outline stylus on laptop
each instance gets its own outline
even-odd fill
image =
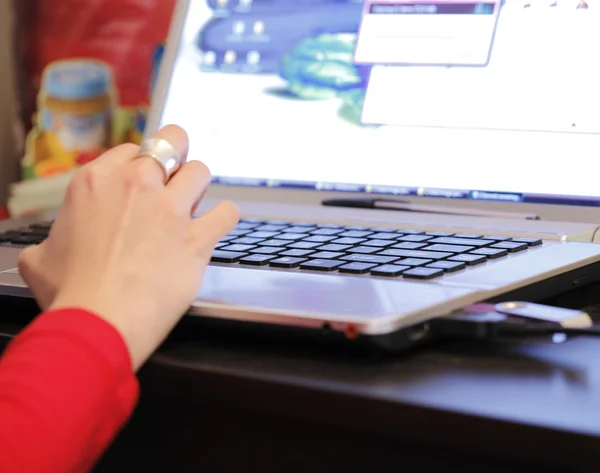
[[[484,209],[474,209],[446,206],[441,206],[422,204],[417,204],[406,201],[386,199],[374,199],[370,198],[364,199],[359,198],[355,199],[328,199],[321,202],[325,206],[378,209],[441,214],[450,215],[461,215],[517,219],[534,220],[540,220],[539,216],[534,214],[511,212],[496,211]]]

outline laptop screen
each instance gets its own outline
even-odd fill
[[[244,0],[190,0],[160,122],[184,125],[191,137],[190,159],[201,159],[210,167],[216,182],[223,184],[297,188],[391,195],[413,195],[484,200],[599,205],[600,199],[600,0]]]

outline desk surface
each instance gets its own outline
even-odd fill
[[[283,418],[290,422],[312,422],[316,425],[330,425],[422,444],[434,444],[463,451],[471,450],[528,461],[544,458],[556,466],[600,465],[600,339],[581,337],[557,345],[546,340],[486,345],[448,342],[389,359],[366,358],[339,352],[328,352],[312,347],[275,342],[264,343],[236,337],[226,340],[199,335],[187,340],[174,339],[166,343],[140,373],[143,392],[177,398],[181,402],[202,403]]]
[[[595,461],[600,455],[600,361],[600,339],[582,338],[561,344],[537,343],[501,345],[486,348],[454,343],[426,349],[389,360],[366,360],[274,345],[261,347],[204,340],[163,347],[141,377],[146,387],[158,392],[173,393],[176,388],[181,398],[212,400],[249,410],[347,427],[423,442],[440,443],[450,447],[469,448],[534,460],[544,456],[569,464]]]

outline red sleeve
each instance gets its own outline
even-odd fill
[[[130,415],[137,401],[138,383],[133,371],[128,351],[120,335],[110,324],[91,313],[76,308],[46,312],[37,318],[11,342],[0,361],[0,471],[9,473],[82,473],[90,470]]]

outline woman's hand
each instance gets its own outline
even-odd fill
[[[199,290],[204,272],[216,243],[234,228],[239,219],[236,207],[230,202],[221,203],[194,221],[191,217],[210,182],[210,171],[199,161],[187,162],[165,185],[163,170],[152,158],[136,158],[137,146],[129,144],[116,147],[80,169],[71,182],[47,240],[41,244],[23,250],[20,261],[20,271],[42,308],[78,307],[92,311],[112,324],[123,336],[137,370],[165,338],[194,300]],[[167,126],[155,136],[166,140],[183,155],[187,155],[188,137],[180,127]]]

